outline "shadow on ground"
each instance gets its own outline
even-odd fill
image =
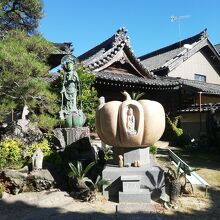
[[[131,220],[129,219],[136,220],[142,220],[146,219],[153,220],[157,220],[161,219],[154,213],[140,213],[142,212],[135,213],[123,214],[117,213],[108,214],[99,212],[87,211],[66,211],[61,208],[41,208],[33,205],[29,205],[23,202],[19,201],[9,204],[3,201],[0,201],[0,219],[3,220]]]
[[[8,202],[5,200],[0,200],[0,219],[3,220],[160,220],[179,219],[183,220],[187,219],[212,220],[218,220],[220,215],[220,191],[218,190],[210,189],[209,194],[210,200],[211,202],[209,207],[199,210],[198,208],[197,210],[192,207],[191,211],[186,213],[179,210],[176,210],[171,213],[167,213],[137,212],[129,213],[129,209],[126,213],[109,213],[93,211],[92,207],[88,209],[82,209],[83,203],[78,211],[69,211],[71,210],[69,204],[59,207],[39,207],[33,204],[31,205],[26,203],[22,201]],[[200,200],[194,200],[194,206],[199,205],[195,203],[195,202]],[[69,208],[66,209],[67,205]]]

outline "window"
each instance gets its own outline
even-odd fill
[[[206,82],[206,76],[204,75],[198,74],[194,74],[194,80]]]

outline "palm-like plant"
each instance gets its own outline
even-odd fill
[[[180,166],[179,164],[176,170],[174,169],[170,166],[166,167],[168,168],[168,170],[165,176],[166,176],[166,184],[168,187],[168,192],[170,199],[170,203],[174,205],[175,205],[181,193],[181,186],[186,184],[183,184],[182,179],[184,176],[184,171],[182,174],[180,171]]]
[[[71,169],[71,172],[68,173],[69,177],[83,178],[85,178],[86,175],[95,164],[95,162],[92,162],[88,165],[87,165],[85,169],[83,169],[82,164],[80,161],[77,161],[77,166],[76,166],[72,163],[70,161],[69,165]]]
[[[193,188],[191,182],[190,184],[189,182],[190,186],[189,192],[186,188],[187,181],[186,176],[187,175],[189,175],[190,176],[192,172],[197,170],[198,169],[185,168],[181,168],[181,164],[180,162],[175,170],[172,166],[167,166],[168,170],[165,176],[166,184],[168,187],[168,193],[170,197],[170,199],[171,205],[175,205],[180,195],[184,193],[190,193],[190,191],[193,192]]]
[[[96,180],[94,186],[95,191],[100,191],[102,186],[105,185],[109,185],[109,181],[105,179],[104,179],[99,175]]]
[[[107,180],[103,179],[99,176],[97,178],[94,184],[91,179],[90,179],[86,176],[87,174],[95,164],[95,162],[91,162],[89,165],[88,164],[84,170],[80,161],[77,161],[77,165],[76,166],[70,162],[69,165],[71,169],[71,172],[69,172],[69,177],[74,177],[76,182],[75,184],[76,192],[71,192],[72,196],[78,198],[84,201],[93,201],[96,197],[96,192],[100,190],[102,185],[108,185],[109,183]],[[86,183],[90,183],[90,188],[89,185],[88,187]]]
[[[76,166],[72,163],[69,163],[70,169],[71,167],[71,172],[69,172],[68,176],[70,177],[74,177],[76,181],[76,187],[78,191],[89,191],[90,189],[86,184],[86,182],[88,182],[92,184],[93,186],[93,184],[92,180],[85,176],[87,175],[87,174],[95,164],[95,162],[91,162],[89,165],[88,164],[84,170],[82,164],[80,161],[77,161],[77,165]]]

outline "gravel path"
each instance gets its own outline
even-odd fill
[[[0,220],[68,220],[134,220],[142,220],[146,219],[153,220],[160,220],[161,218],[156,215],[153,205],[149,204],[149,206],[144,205],[142,208],[140,205],[124,206],[116,206],[119,204],[112,202],[108,202],[101,196],[98,197],[97,201],[91,203],[85,202],[81,202],[77,201],[72,198],[65,192],[53,190],[54,191],[50,191],[22,193],[15,196],[5,196],[0,202]],[[118,212],[115,211],[118,209]]]

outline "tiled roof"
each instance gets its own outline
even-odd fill
[[[170,51],[165,52],[157,55],[155,56],[150,57],[145,60],[142,60],[141,63],[145,66],[151,71],[158,69],[163,68],[164,64],[168,61],[172,59],[172,58],[177,56],[178,54],[184,50],[184,49],[182,46],[181,48],[177,48]]]
[[[110,85],[110,83],[114,83],[114,85],[118,83],[127,84],[132,84],[145,87],[147,86],[154,87],[171,87],[173,88],[177,86],[179,87],[180,86],[186,89],[190,89],[197,92],[201,92],[206,94],[219,95],[220,95],[220,85],[207,83],[194,80],[190,80],[171,77],[158,77],[154,79],[150,79],[145,77],[138,76],[128,73],[116,73],[104,71],[100,71],[102,72],[95,72],[96,78],[96,82],[100,81],[101,80],[107,82],[104,84],[108,85],[108,81]],[[55,80],[59,77],[59,74],[53,74],[45,79],[49,82],[51,82]]]
[[[180,81],[183,86],[191,88],[195,90],[203,92],[203,93],[212,94],[220,95],[220,85],[216,84],[207,83],[199,81],[193,80],[180,79],[179,81]]]
[[[183,79],[171,77],[159,77],[155,79],[151,79],[143,77],[136,76],[132,74],[128,73],[115,73],[103,71],[104,72],[99,72],[95,73],[97,79],[100,79],[108,81],[117,82],[129,83],[148,86],[172,87],[181,86],[184,88],[193,90],[197,92],[202,92],[207,94],[220,95],[220,85],[216,84],[207,83],[199,81]]]
[[[202,39],[205,38],[207,38],[207,31],[205,28],[205,30],[194,36],[181,41],[160,49],[144,55],[138,58],[140,59],[142,64],[146,66],[150,71],[152,71],[163,68],[164,67],[168,67],[170,59],[171,60],[177,58],[182,55],[183,52],[187,49],[183,46],[187,44],[192,45],[194,45]]]
[[[215,47],[219,54],[220,52],[220,44],[216,44],[218,45],[215,45]]]
[[[127,30],[124,28],[120,28],[114,35],[97,46],[93,48],[85,53],[79,56],[78,59],[84,63],[88,68],[91,71],[97,72],[101,71],[109,66],[115,62],[121,60],[119,59],[123,57],[123,53],[124,53],[128,56],[124,59],[129,59],[129,60],[136,69],[140,75],[149,76],[147,77],[152,78],[154,77],[139,60],[134,54],[131,48],[129,37],[127,35]]]
[[[214,109],[216,111],[220,111],[220,103],[217,103],[213,105],[211,104],[202,104],[201,107],[201,111],[203,112],[207,112],[211,110],[212,109]],[[194,112],[200,112],[200,107],[197,103],[196,105],[192,105],[184,109],[179,110],[179,112],[183,112],[187,113]]]
[[[68,54],[71,54],[73,50],[71,47],[72,47],[72,43],[70,42],[66,42],[64,43],[53,43],[53,44],[57,49],[57,51],[53,54],[51,54],[48,58],[48,62],[47,60],[48,64],[51,66],[51,70],[52,69],[60,65],[62,57]]]
[[[70,47],[72,47],[72,43],[70,42],[65,42],[63,43],[53,43],[56,48],[58,49],[58,53],[64,54],[68,54],[72,52],[74,50]]]
[[[102,72],[95,73],[97,79],[100,79],[110,81],[126,83],[139,84],[137,85],[143,86],[147,85],[148,86],[162,86],[160,87],[175,86],[180,85],[180,82],[177,80],[172,80],[165,78],[150,79],[148,78],[136,76],[132,74],[128,73],[119,73],[105,72],[106,71]]]

